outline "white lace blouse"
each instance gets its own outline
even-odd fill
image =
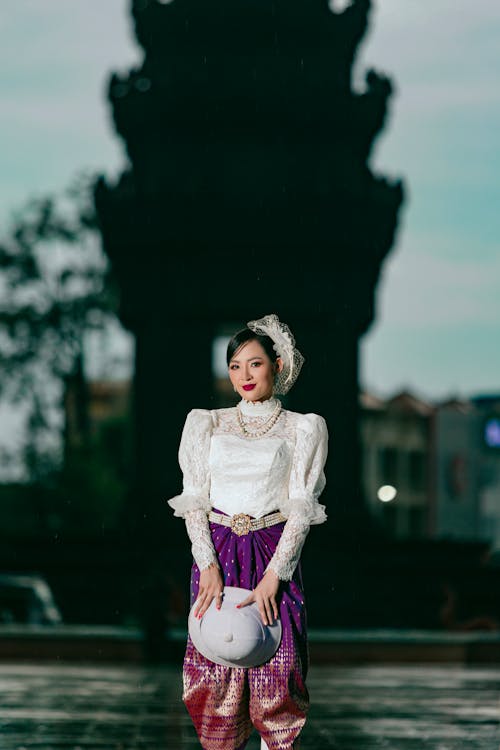
[[[273,427],[259,438],[248,438],[238,422],[236,407],[212,410],[194,409],[187,414],[179,449],[179,463],[183,473],[183,492],[168,501],[176,516],[184,517],[192,546],[193,557],[201,570],[217,560],[208,525],[207,513],[212,507],[229,514],[244,513],[257,518],[279,509],[287,520],[277,548],[268,566],[284,581],[292,577],[311,524],[318,524],[326,521],[325,506],[318,503],[318,499],[325,486],[324,467],[327,455],[328,435],[325,419],[317,414],[302,414],[283,409]],[[245,424],[254,432],[267,421],[277,405],[277,398],[255,403],[242,399],[239,405]]]

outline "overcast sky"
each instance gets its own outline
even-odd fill
[[[372,167],[383,175],[404,177],[408,191],[397,243],[385,264],[377,297],[377,320],[363,340],[361,351],[361,384],[384,396],[404,387],[431,398],[500,390],[500,177],[500,5],[492,0],[379,0],[373,2],[370,31],[360,49],[355,74],[356,85],[362,89],[364,73],[369,66],[389,74],[396,87],[386,128],[376,145]],[[7,217],[30,196],[63,189],[79,169],[89,168],[115,175],[124,163],[122,144],[114,134],[105,97],[106,81],[110,70],[128,70],[142,55],[133,38],[127,0],[2,0],[0,8],[0,85],[2,106],[0,164],[0,230],[6,226]]]
[[[365,338],[362,349],[362,381],[383,393],[406,386],[431,397],[489,391],[500,392],[500,54],[500,4],[486,0],[432,0],[379,0],[373,13],[371,31],[362,48],[356,76],[368,65],[390,74],[398,89],[391,106],[392,117],[378,144],[373,165],[384,174],[403,175],[409,192],[397,243],[386,263],[378,290],[377,321]]]

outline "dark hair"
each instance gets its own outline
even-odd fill
[[[228,344],[226,357],[228,366],[236,351],[245,343],[254,340],[258,341],[262,346],[271,362],[275,362],[278,356],[273,347],[274,342],[269,336],[259,334],[248,328],[244,328],[233,335]]]

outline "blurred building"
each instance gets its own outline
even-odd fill
[[[464,539],[479,539],[482,535],[479,498],[480,486],[479,478],[481,459],[481,449],[479,431],[480,416],[471,402],[448,401],[435,409],[433,434],[434,440],[433,450],[435,467],[431,525],[431,531],[434,536]]]
[[[397,538],[424,537],[489,541],[493,549],[500,548],[500,395],[459,400],[455,399],[433,404],[424,401],[405,391],[385,401],[365,391],[360,396],[360,426],[363,455],[363,489],[372,513],[386,530]]]
[[[432,493],[432,470],[431,439],[433,406],[404,391],[384,401],[364,391],[360,395],[360,432],[363,460],[363,473],[362,480],[365,497],[371,512],[389,532],[400,538],[429,536],[430,531],[430,512]]]
[[[489,396],[479,396],[474,398],[473,402],[478,414],[478,421],[476,435],[480,448],[479,487],[479,504],[480,526],[479,530],[481,535],[493,540],[493,548],[500,551],[500,394]]]
[[[465,402],[452,401],[440,405],[435,414],[435,497],[432,530],[434,536],[489,541],[493,549],[500,549],[500,395],[488,396],[476,396]]]

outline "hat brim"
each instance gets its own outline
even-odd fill
[[[191,608],[188,620],[188,628],[191,639],[197,650],[204,656],[215,663],[224,666],[235,668],[248,668],[258,666],[268,661],[274,654],[280,645],[282,634],[282,627],[279,618],[270,625],[264,626],[267,636],[260,649],[254,652],[248,660],[233,661],[225,659],[208,647],[203,637],[201,629],[203,620],[196,617],[194,613],[196,601]],[[243,588],[226,586],[224,590],[223,604],[234,606],[247,598],[251,591]],[[254,608],[258,617],[261,617],[256,603],[254,602],[247,606]],[[216,603],[213,599],[208,609],[216,607]]]

